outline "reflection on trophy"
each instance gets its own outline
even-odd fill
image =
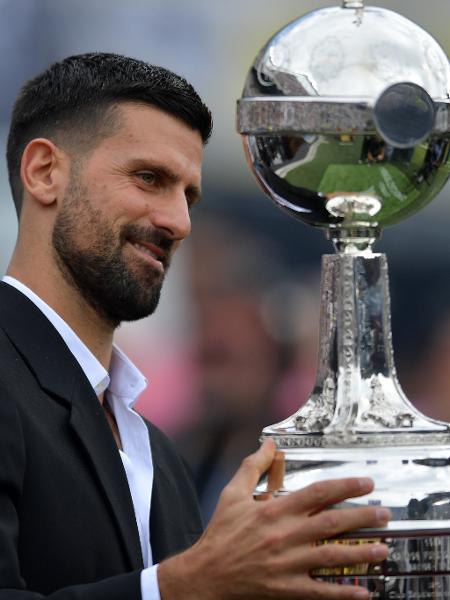
[[[344,0],[342,6],[318,10],[298,19],[277,33],[259,53],[248,75],[238,107],[238,129],[243,135],[248,161],[259,183],[275,203],[303,222],[324,229],[338,252],[323,257],[322,273],[320,339],[317,380],[308,402],[290,418],[264,429],[262,437],[271,436],[285,456],[286,475],[274,495],[284,495],[319,480],[348,476],[372,476],[376,488],[369,496],[348,502],[344,505],[379,504],[390,508],[394,517],[387,529],[356,531],[346,537],[325,543],[356,543],[360,540],[386,540],[391,550],[385,563],[323,570],[314,574],[329,580],[365,584],[375,599],[450,599],[450,425],[423,416],[406,398],[397,379],[393,358],[386,256],[371,252],[383,226],[394,224],[421,209],[439,192],[450,174],[450,70],[447,56],[434,39],[414,23],[389,10],[363,6],[363,0]],[[260,482],[255,495],[267,493],[267,481]]]

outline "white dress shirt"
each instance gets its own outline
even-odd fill
[[[104,392],[117,423],[123,448],[120,453],[132,498],[145,568],[141,573],[141,590],[142,600],[161,600],[157,578],[157,565],[153,565],[150,541],[150,507],[153,479],[153,466],[148,429],[140,415],[132,407],[147,385],[147,380],[132,362],[114,345],[109,374],[83,342],[60,316],[31,290],[13,277],[5,276],[3,281],[25,294],[45,315],[57,330],[80,365],[98,397]]]

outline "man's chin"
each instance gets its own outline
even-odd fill
[[[109,311],[111,320],[118,324],[121,322],[132,322],[137,321],[152,315],[155,311],[159,303],[161,291],[161,285],[157,286],[154,286],[151,296],[137,302],[135,297],[124,305],[115,307],[115,309]]]

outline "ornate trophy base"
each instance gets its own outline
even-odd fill
[[[344,502],[341,507],[379,505],[391,509],[392,519],[387,528],[360,530],[323,543],[355,544],[370,541],[385,541],[390,549],[386,562],[317,570],[312,575],[325,580],[365,586],[372,592],[372,598],[382,600],[448,600],[450,596],[450,439],[448,424],[429,419],[414,408],[403,394],[395,372],[391,341],[387,265],[385,255],[366,253],[325,255],[322,274],[321,342],[317,382],[309,401],[293,416],[264,430],[263,437],[272,437],[285,457],[284,480],[268,490],[276,496],[291,493],[317,481],[345,477],[371,477],[376,485],[370,495]],[[254,495],[267,494],[268,485],[266,479],[257,486]]]
[[[363,542],[386,542],[389,547],[389,557],[382,563],[366,564],[316,570],[313,574],[317,577],[329,581],[366,586],[373,593],[372,598],[382,600],[407,600],[420,599],[447,600],[450,596],[450,493],[435,491],[443,488],[450,477],[450,445],[430,450],[419,446],[402,448],[390,447],[366,449],[323,449],[285,451],[286,473],[283,486],[274,495],[284,495],[315,481],[345,476],[371,476],[375,482],[375,490],[368,496],[343,503],[342,507],[369,505],[389,506],[394,517],[387,528],[378,530],[372,529],[355,531],[338,539],[326,540],[321,543],[357,544]]]
[[[320,569],[313,573],[317,578],[327,581],[367,587],[373,600],[447,600],[450,596],[450,523],[435,523],[426,521],[421,523],[417,522],[417,529],[404,528],[397,528],[398,524],[394,522],[392,528],[387,531],[359,531],[346,538],[331,540],[324,543],[354,544],[373,541],[387,543],[389,547],[389,558],[382,563],[366,564],[355,566],[349,566],[338,569]],[[432,530],[432,527],[446,526],[448,528]]]
[[[447,600],[450,596],[450,575],[446,574],[430,573],[419,573],[416,575],[397,575],[393,576],[387,575],[360,575],[339,576],[320,578],[327,581],[351,585],[364,586],[371,592],[371,600]],[[414,538],[411,539],[412,547],[416,547]],[[409,545],[401,551],[409,551]],[[423,552],[422,547],[418,551]],[[431,551],[435,551],[433,546]]]

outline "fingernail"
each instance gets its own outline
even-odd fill
[[[392,515],[390,510],[386,508],[378,508],[376,511],[376,517],[378,522],[386,522],[390,520]]]
[[[372,486],[373,482],[372,479],[368,478],[359,478],[359,484],[361,488],[366,488],[370,486]]]
[[[266,438],[263,443],[262,446],[270,447],[273,449],[277,448],[276,447],[275,440],[274,442],[273,438]]]
[[[379,544],[375,544],[371,547],[371,551],[372,557],[376,560],[377,560],[385,558],[387,554],[387,550],[385,545]]]

